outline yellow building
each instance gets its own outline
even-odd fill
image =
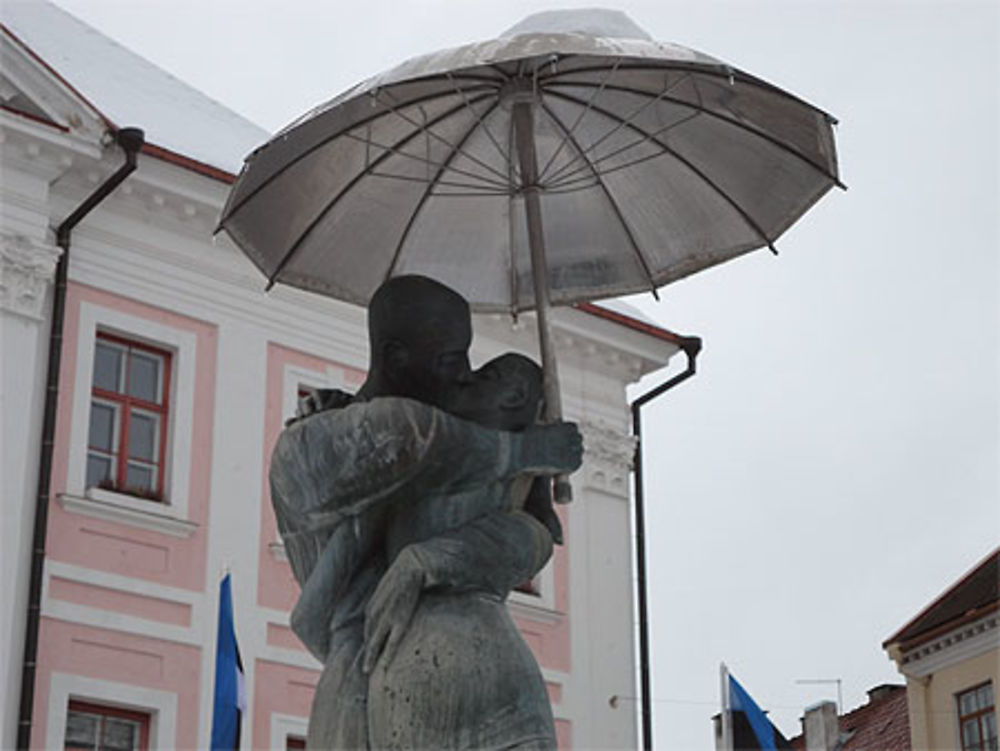
[[[998,751],[996,698],[1000,671],[1000,548],[997,548],[882,644],[906,679],[910,731],[913,751],[953,749],[965,751]]]

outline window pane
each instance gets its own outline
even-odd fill
[[[129,457],[134,458],[155,461],[157,457],[159,425],[159,418],[155,415],[137,410],[132,410],[129,426]]]
[[[92,487],[99,486],[112,477],[112,458],[97,454],[89,453],[87,460],[86,487]]]
[[[969,747],[979,744],[979,726],[977,718],[973,718],[962,723],[962,728],[963,746]]]
[[[995,713],[991,712],[985,715],[984,714],[985,730],[985,737],[995,743],[997,738]]]
[[[123,349],[109,342],[98,340],[95,348],[93,382],[94,387],[116,392],[121,392],[121,378],[124,353]]]
[[[972,713],[976,711],[975,691],[969,691],[960,695],[960,714],[964,716]]]
[[[130,462],[129,462],[126,472],[126,489],[136,491],[149,491],[154,488],[155,478],[154,468]]]
[[[979,688],[978,693],[979,705],[979,709],[985,709],[993,706],[993,691],[992,684],[987,684]]]
[[[67,721],[65,737],[65,749],[94,749],[96,745],[99,717],[70,711],[67,716]]]
[[[161,359],[154,355],[137,350],[131,350],[129,364],[128,392],[131,396],[148,401],[159,403],[159,382],[161,366]]]
[[[90,447],[110,452],[115,454],[117,448],[115,438],[116,416],[117,410],[114,405],[94,401],[92,405],[90,418],[89,439]]]
[[[105,717],[103,738],[101,747],[102,751],[131,751],[136,748],[138,737],[138,727],[137,723],[127,720],[117,718]]]

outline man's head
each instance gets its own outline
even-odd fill
[[[445,285],[423,276],[407,275],[392,278],[383,283],[373,296],[368,308],[368,323],[371,352],[370,374],[363,392],[366,396],[403,396],[441,407],[450,399],[454,389],[470,379],[468,352],[472,336],[470,309],[465,299]]]
[[[536,423],[539,417],[543,391],[542,370],[533,360],[518,354],[508,353],[491,360],[472,374],[471,382],[454,393],[454,397],[442,408],[458,416],[485,426],[508,431],[520,431]]]

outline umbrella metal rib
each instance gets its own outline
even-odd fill
[[[679,61],[659,62],[646,62],[633,58],[631,62],[622,68],[623,71],[650,72],[679,71],[692,72],[701,77],[723,79],[732,86],[737,79],[742,83],[771,92],[823,116],[829,123],[834,124],[838,122],[836,118],[799,97],[764,80],[735,69],[730,65],[720,62],[713,66],[706,65],[702,63],[687,63]],[[605,64],[595,64],[589,66],[576,68],[571,71],[562,71],[538,77],[541,84],[549,83],[551,79],[569,75],[575,75],[598,72],[604,69]]]
[[[695,165],[671,148],[654,137],[651,142],[685,166],[728,204],[763,241],[766,246],[777,256],[777,251],[771,240],[764,231],[750,215],[731,196]],[[579,100],[563,93],[551,91],[550,95],[580,104]],[[600,107],[593,107],[595,111],[613,120],[619,119],[612,113]],[[642,136],[646,131],[633,123],[627,123],[626,127]]]
[[[464,145],[477,128],[484,124],[478,117],[469,129],[462,136],[448,155],[440,165],[435,178],[429,181],[425,189],[410,215],[397,243],[390,263],[383,279],[387,280],[392,276],[409,232],[426,203],[439,179],[454,158],[461,152]],[[499,102],[494,102],[486,111],[487,116],[499,106]]]
[[[362,170],[338,191],[336,195],[326,202],[323,207],[292,244],[283,256],[268,279],[267,291],[273,286],[278,276],[302,245],[304,241],[342,196],[344,195],[369,173],[368,170]],[[396,148],[404,145],[419,135],[419,131],[409,133],[396,143]],[[436,121],[445,119],[461,109],[463,105],[459,105],[437,116]],[[373,162],[372,167],[376,166],[390,157],[393,152],[386,151]],[[485,94],[480,98],[486,98]]]
[[[241,208],[288,170],[334,140],[345,135],[352,129],[367,125],[386,114],[383,112],[378,112],[352,123],[346,128],[332,133],[306,148],[286,161],[258,185],[244,195],[231,206],[227,206],[224,213],[227,218],[234,216]],[[487,97],[482,92],[496,92],[496,81],[492,79],[484,79],[492,85],[480,86],[468,92],[480,94],[475,101],[479,101]],[[432,101],[440,96],[440,92],[436,91],[407,102],[407,106],[418,106],[426,102]],[[455,108],[442,116],[448,116],[461,108]],[[252,162],[248,161],[243,171],[252,166]]]
[[[649,283],[651,291],[655,299],[660,300],[649,264],[644,257],[632,230],[628,222],[607,186],[601,178],[600,174],[594,169],[593,174],[597,184],[601,189],[625,233]],[[579,150],[579,145],[574,137],[558,117],[545,103],[541,101],[540,106],[546,114],[559,129],[563,131],[566,137],[575,149]]]
[[[724,115],[709,108],[674,97],[666,96],[666,91],[649,103],[660,100],[695,109],[711,117],[739,129],[747,131],[753,135],[769,142],[781,150],[804,162],[828,178],[839,188],[847,189],[837,176],[802,153],[795,147],[752,125]],[[651,94],[642,90],[623,86],[607,85],[606,89],[648,98]],[[578,82],[564,82],[554,81],[549,86],[560,86],[578,88],[594,88],[596,84],[584,81]],[[546,91],[553,94],[557,93],[547,87]],[[816,110],[825,116],[829,118],[826,114]]]
[[[428,127],[415,121],[404,114],[391,104],[386,103],[385,106],[394,114],[395,114],[408,124],[417,129],[418,132],[423,133],[439,141],[447,147],[454,148],[454,145],[446,138],[436,133]],[[461,154],[474,163],[477,164],[496,176],[501,180],[505,180],[506,176],[482,160],[467,152]],[[465,97],[463,96],[463,104],[465,104]],[[377,92],[375,97],[378,98]]]
[[[621,58],[617,58],[612,66],[608,69],[599,86],[593,91],[586,107],[580,111],[574,122],[565,133],[557,147],[550,156],[546,163],[539,172],[538,180],[541,184],[544,180],[545,174],[568,142],[570,138],[576,131],[583,119],[590,110],[590,106],[602,92],[606,83],[616,72],[621,62]]]
[[[459,168],[445,166],[451,162],[456,153],[454,145],[449,145],[450,150],[448,158],[441,162],[436,161],[428,157],[408,152],[393,146],[383,144],[371,139],[361,137],[348,132],[344,137],[379,149],[400,157],[424,164],[428,167],[444,168],[456,174],[475,180],[479,180],[485,185],[498,189],[504,194],[509,190],[509,183],[496,180],[491,180],[480,174]],[[423,179],[410,175],[396,175],[389,173],[376,173],[366,165],[365,172],[383,177],[423,182],[434,182],[428,177]],[[428,130],[424,128],[416,130],[414,135],[426,134]],[[479,187],[466,183],[458,183],[462,187]],[[466,152],[459,152],[466,156]]]
[[[447,80],[451,83],[453,90],[461,96],[467,107],[470,113],[475,119],[497,151],[501,158],[510,164],[509,152],[505,153],[503,149],[497,141],[485,121],[471,105],[468,100],[465,90],[461,87],[457,85],[455,80],[451,73],[446,73]],[[489,112],[493,111],[496,107],[490,107]]]
[[[567,173],[564,167],[552,175],[553,182],[548,183],[548,187],[559,189],[582,182],[583,178],[575,178],[581,173],[591,171],[596,175],[606,175],[663,155],[662,151],[657,153],[640,157],[605,170],[597,169],[598,165],[627,151],[648,142],[656,142],[656,136],[673,129],[699,116],[700,112],[696,111],[676,122],[671,123],[648,133],[644,136],[602,156],[592,160],[584,160],[583,166],[577,167]],[[594,150],[592,146],[585,149],[584,153]],[[615,131],[620,130],[622,126],[616,126]]]
[[[664,99],[669,92],[689,77],[685,75],[666,88],[654,98],[649,98],[648,93],[643,104],[636,108],[606,133],[597,139],[580,154],[582,158],[595,149],[648,109]],[[571,167],[572,163],[567,163],[555,171],[551,177],[552,180],[557,180],[565,171]],[[589,101],[593,101],[598,93],[606,88],[615,88],[606,86],[602,83],[598,90],[596,88]],[[586,166],[574,169],[574,171],[586,171]],[[542,172],[543,178],[548,168]],[[587,159],[581,159],[585,164]],[[586,111],[590,111],[589,105]]]

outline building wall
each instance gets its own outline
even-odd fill
[[[922,676],[907,676],[907,695],[912,744],[914,751],[961,748],[959,733],[956,697],[959,693],[987,682],[992,682],[995,698],[1000,688],[1000,649],[995,648],[970,658],[948,665]]]
[[[236,625],[246,671],[248,707],[243,746],[282,748],[286,735],[303,733],[319,668],[288,629],[288,611],[298,595],[269,509],[266,460],[300,385],[356,388],[364,377],[367,355],[363,312],[358,308],[283,288],[264,296],[258,272],[226,239],[212,241],[211,232],[228,186],[159,160],[141,156],[139,170],[77,228],[73,236],[43,591],[32,744],[37,748],[61,747],[68,699],[86,699],[150,713],[152,747],[205,748],[210,733],[219,580],[231,571]],[[666,363],[676,347],[577,311],[561,310],[555,315],[567,418],[580,421],[586,444],[585,465],[574,477],[576,501],[561,511],[568,541],[540,577],[541,596],[513,594],[509,608],[544,670],[563,748],[634,748],[638,729],[631,705],[610,699],[635,694],[635,673],[628,472],[632,453],[624,388],[644,372]],[[56,130],[1,114],[4,131],[3,236],[2,374],[4,527],[4,586],[15,604],[3,615],[4,747],[14,746],[27,572],[28,531],[33,513],[47,328],[45,300],[55,256],[50,229],[122,161],[120,154],[74,140]],[[84,486],[94,336],[101,329],[165,347],[172,355],[166,505]],[[517,325],[494,315],[475,321],[474,364],[509,349],[535,352],[530,316]],[[36,294],[10,296],[14,271],[27,268],[38,279]]]

